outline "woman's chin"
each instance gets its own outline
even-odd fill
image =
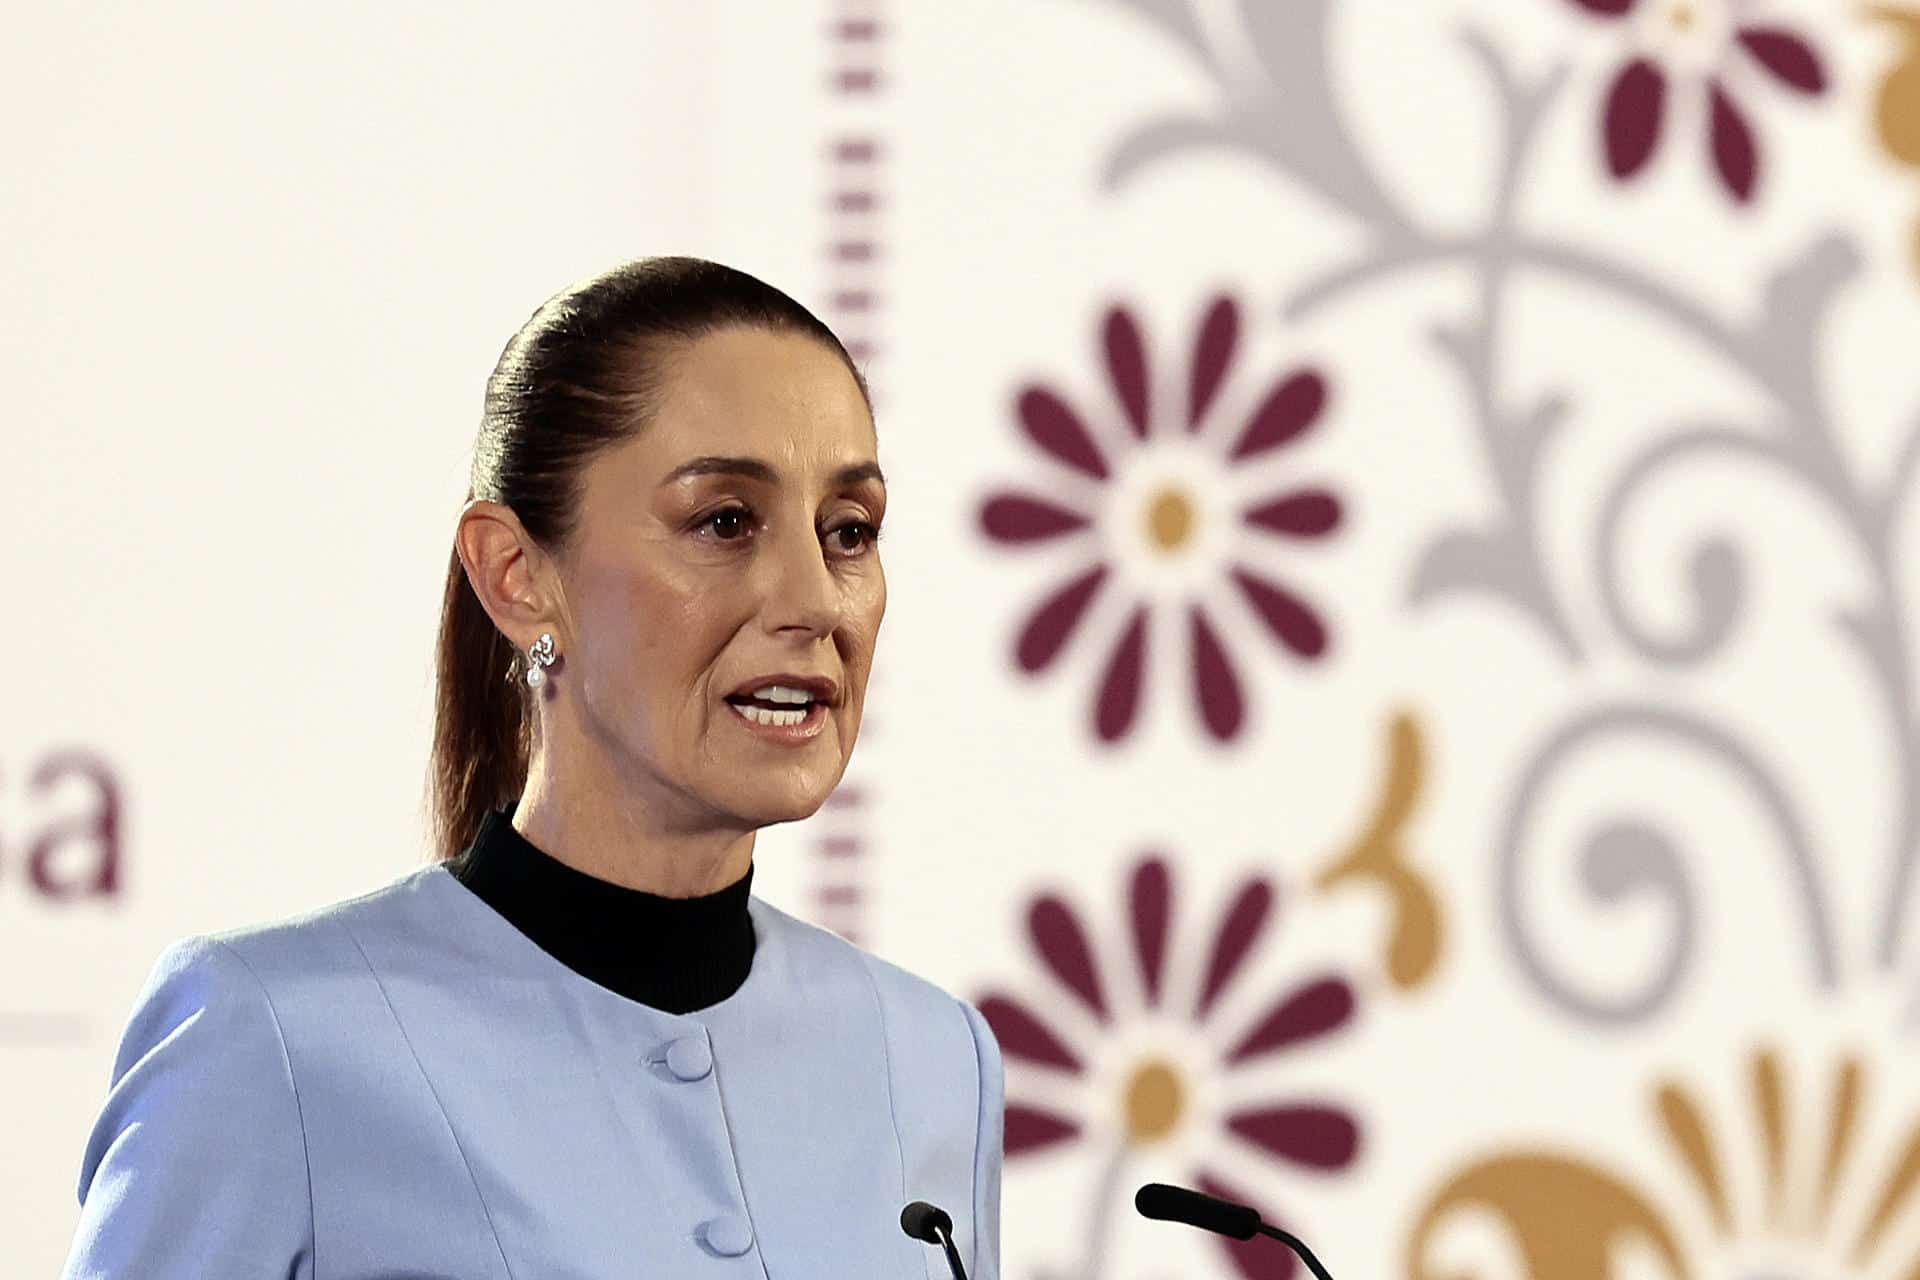
[[[816,779],[791,777],[782,784],[731,788],[726,807],[757,825],[769,825],[803,820],[818,812],[838,785],[840,775],[837,771],[833,776]]]

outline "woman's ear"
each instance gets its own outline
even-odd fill
[[[477,598],[500,631],[517,647],[525,647],[518,638],[524,634],[528,645],[541,628],[554,628],[552,564],[509,507],[488,500],[472,500],[461,511],[455,535],[456,548]]]

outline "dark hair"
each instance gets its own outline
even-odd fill
[[[832,329],[789,295],[746,273],[712,262],[688,257],[654,257],[628,263],[574,285],[542,304],[506,345],[487,384],[467,496],[508,506],[535,542],[556,554],[567,547],[576,530],[584,469],[598,454],[642,431],[659,405],[670,357],[693,340],[722,328],[745,327],[810,335],[841,356],[872,410],[866,382]],[[534,722],[532,691],[518,675],[520,654],[483,609],[456,549],[450,556],[437,644],[435,714],[428,783],[435,861],[450,859],[471,844],[486,813],[516,801],[527,781]]]

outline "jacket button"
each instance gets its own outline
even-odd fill
[[[743,1214],[724,1213],[700,1225],[699,1234],[701,1241],[716,1254],[731,1257],[746,1253],[753,1246],[754,1234],[750,1223]]]
[[[679,1080],[691,1082],[703,1078],[711,1071],[713,1063],[711,1051],[705,1040],[699,1037],[687,1037],[675,1041],[667,1048],[666,1061],[669,1070]]]

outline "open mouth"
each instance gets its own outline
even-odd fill
[[[798,726],[806,723],[823,709],[823,704],[815,698],[804,702],[777,702],[748,695],[734,695],[724,699],[739,715],[755,724],[765,726]]]

